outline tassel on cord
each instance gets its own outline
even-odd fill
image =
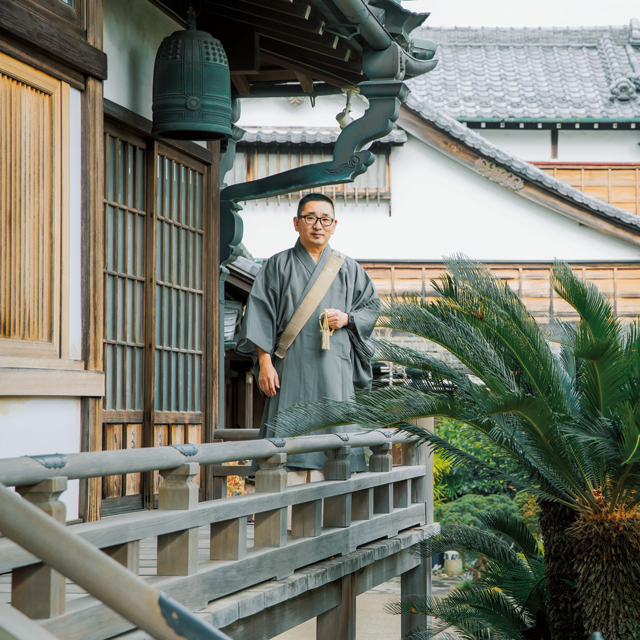
[[[320,316],[320,324],[322,336],[321,347],[322,350],[330,350],[330,338],[334,331],[334,330],[329,328],[328,319],[326,309]]]

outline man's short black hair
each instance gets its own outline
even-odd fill
[[[331,198],[321,193],[310,193],[301,198],[299,202],[297,211],[297,215],[299,218],[307,203],[317,201],[329,203],[332,207],[334,218],[335,216],[335,207],[333,202]]]

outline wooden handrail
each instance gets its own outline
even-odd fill
[[[380,445],[388,442],[405,443],[411,440],[406,434],[384,430],[372,430],[356,433],[315,435],[278,439],[265,439],[242,442],[215,443],[194,445],[182,445],[111,451],[76,453],[65,455],[0,459],[0,482],[8,486],[18,486],[36,484],[48,478],[64,476],[70,479],[79,479],[177,468],[186,462],[196,462],[202,465],[253,459],[265,459],[277,453],[296,454],[333,450],[344,446],[348,437],[348,445],[354,448]]]
[[[86,541],[70,532],[67,528],[0,483],[0,531],[93,595],[115,611],[158,640],[184,640],[185,636],[179,631],[189,629],[192,637],[202,640],[231,640],[228,636],[195,615],[188,609],[167,595],[148,585],[144,579],[136,575]]]

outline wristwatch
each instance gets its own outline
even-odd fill
[[[356,329],[355,320],[353,315],[349,313],[348,316],[348,322],[346,326],[347,329],[354,330]]]

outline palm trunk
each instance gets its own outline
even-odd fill
[[[545,561],[545,573],[547,580],[547,612],[551,636],[551,640],[585,640],[586,636],[584,632],[575,590],[567,583],[574,583],[573,554],[575,541],[569,537],[565,530],[576,521],[577,516],[576,512],[562,505],[547,501],[541,501],[540,524],[543,538]]]
[[[580,517],[569,529],[569,535],[574,545],[574,572],[577,584],[577,600],[580,606],[585,635],[600,631],[606,640],[630,640],[640,638],[640,544],[640,515],[628,516],[621,514],[595,514]]]

